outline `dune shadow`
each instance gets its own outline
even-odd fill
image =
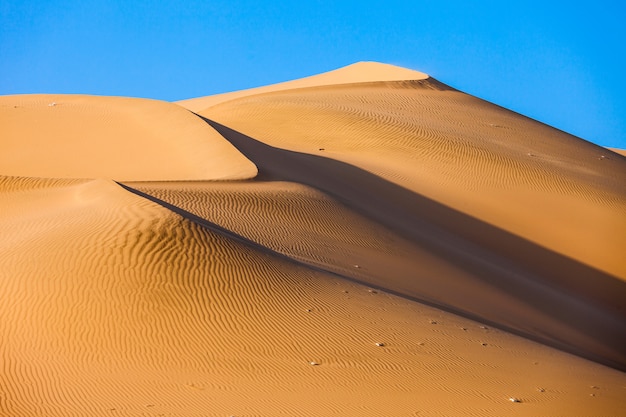
[[[533,312],[534,317],[545,317],[545,322],[537,319],[528,324],[528,313],[511,307],[511,311],[504,311],[509,319],[502,327],[538,341],[621,370],[626,370],[626,356],[622,341],[626,339],[626,283],[617,278],[548,249],[390,182],[365,170],[334,159],[272,147],[221,124],[198,115],[258,166],[260,179],[296,182],[312,187],[328,195],[353,210],[409,239],[421,247],[472,274],[483,283],[495,288],[504,296],[503,300],[482,299],[475,294],[468,296],[465,305],[448,305],[445,299],[436,301],[441,308],[458,313],[469,313],[472,317],[499,324],[498,317],[489,316],[485,303],[502,301],[506,310],[506,299],[514,298]],[[463,282],[438,276],[436,285],[448,286],[445,291],[464,291]],[[419,287],[406,296],[420,298]]]

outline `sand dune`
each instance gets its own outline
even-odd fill
[[[626,156],[626,150],[624,149],[609,148],[607,148],[613,152],[618,154],[622,156]],[[604,157],[608,157],[610,156],[606,156]]]
[[[607,152],[602,148],[473,97],[441,87],[438,83],[426,81],[321,87],[256,95],[218,105],[203,111],[202,115],[275,147],[332,158],[362,168],[412,191],[613,275],[626,279],[626,265],[616,247],[625,247],[626,186],[623,180],[626,168],[624,159],[601,158]]]
[[[111,178],[119,180],[192,180],[253,178],[257,168],[212,129],[176,105],[154,100],[114,97],[96,97],[72,95],[27,95],[0,97],[0,125],[3,129],[0,144],[0,167],[4,175],[70,178]]]
[[[450,416],[617,416],[626,406],[626,359],[622,341],[626,335],[626,274],[621,256],[626,237],[626,159],[612,152],[451,89],[421,73],[374,63],[361,63],[337,71],[264,88],[181,102],[200,116],[173,104],[148,100],[77,96],[0,96],[0,299],[0,416],[263,416],[267,415]]]
[[[416,71],[391,65],[372,62],[359,62],[339,69],[316,75],[299,79],[276,84],[244,90],[178,101],[177,104],[195,112],[201,111],[211,106],[238,98],[263,93],[308,87],[347,84],[364,82],[387,81],[419,80],[427,78],[429,75]]]
[[[626,335],[625,311],[622,303],[626,289],[623,282],[423,198],[367,173],[324,158],[274,149],[216,125],[216,129],[226,136],[245,154],[258,163],[261,176],[273,176],[278,179],[307,183],[333,196],[358,212],[410,239],[410,244],[396,239],[385,252],[402,255],[395,257],[375,256],[363,247],[336,237],[347,235],[330,230],[327,218],[341,218],[345,229],[362,230],[373,239],[383,235],[370,225],[350,226],[355,220],[343,213],[332,217],[323,209],[303,199],[289,195],[290,205],[275,196],[269,198],[282,209],[265,210],[256,203],[257,216],[235,212],[234,206],[249,207],[245,199],[232,205],[236,197],[203,198],[200,185],[191,192],[159,193],[159,189],[146,189],[149,194],[162,196],[168,202],[221,223],[225,218],[234,217],[227,226],[269,247],[307,259],[310,264],[317,264],[321,254],[335,254],[330,264],[345,268],[349,258],[364,260],[359,269],[370,273],[348,272],[350,277],[361,277],[365,282],[421,300],[427,300],[450,310],[493,322],[569,351],[619,367],[626,361],[621,345],[622,335]],[[295,241],[307,243],[302,250],[292,250],[280,225],[293,223],[273,213],[279,211],[298,219],[300,236]],[[255,229],[256,217],[266,218],[265,224]],[[436,224],[454,226],[454,234]],[[222,210],[214,201],[229,201]],[[356,241],[366,241],[363,236],[355,237]],[[236,190],[237,197],[246,194]],[[324,235],[321,241],[315,238]]]
[[[452,415],[570,415],[585,407],[601,415],[623,405],[622,373],[409,300],[371,290],[328,273],[313,270],[192,223],[107,181],[57,181],[4,178],[2,182],[3,202],[2,235],[16,238],[3,244],[2,287],[3,298],[12,302],[2,304],[2,356],[4,363],[2,409],[5,415],[155,415],[171,413],[181,415],[409,415],[418,412]],[[521,399],[520,405],[509,401],[509,396]],[[34,263],[32,253],[45,254]]]

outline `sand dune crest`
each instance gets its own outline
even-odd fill
[[[374,62],[360,62],[331,71],[291,81],[255,88],[215,95],[178,101],[176,103],[194,112],[198,112],[217,104],[238,98],[264,93],[310,87],[369,82],[419,80],[427,79],[429,75],[416,71],[391,65]]]
[[[27,95],[0,97],[0,130],[2,137],[0,144],[0,175],[70,178],[107,178],[119,180],[160,180],[237,179],[250,178],[256,176],[256,167],[209,127],[178,106],[168,103],[154,100],[114,97],[97,97],[70,95]]]
[[[626,161],[621,158],[601,158],[607,153],[605,149],[502,108],[457,91],[441,88],[432,79],[410,83],[398,82],[344,85],[265,93],[222,103],[203,111],[201,115],[277,148],[327,157],[359,167],[398,185],[564,255],[626,280],[626,266],[617,248],[626,246],[626,188],[624,180]]]

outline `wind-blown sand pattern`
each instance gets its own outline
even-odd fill
[[[199,113],[152,100],[74,96],[0,96],[0,299],[0,416],[318,416],[322,415],[389,416],[618,416],[626,407],[626,311],[626,275],[623,257],[626,232],[625,157],[451,89],[421,73],[380,64],[365,63],[290,83],[180,103]],[[50,115],[62,102],[83,108]],[[101,122],[108,113],[115,121]]]
[[[224,103],[200,112],[204,116],[272,146],[332,158],[364,169],[401,186],[551,249],[626,279],[626,266],[620,253],[605,248],[626,245],[626,235],[615,224],[625,225],[626,211],[624,172],[624,160],[600,147],[475,98],[450,89],[432,80],[421,80],[414,82],[374,83],[312,88],[256,95]]]

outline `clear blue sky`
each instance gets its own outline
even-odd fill
[[[245,0],[81,0],[0,0],[0,94],[45,93],[73,93],[128,96],[175,100],[247,88],[303,77],[364,60],[385,62],[420,70],[454,87],[602,145],[626,148],[626,2],[597,0],[590,2],[552,1],[434,1],[339,1],[266,2]]]

